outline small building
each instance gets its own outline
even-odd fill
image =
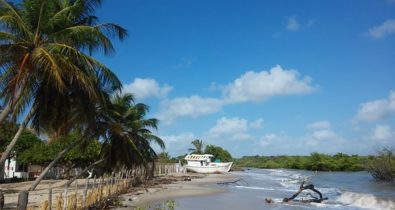
[[[4,170],[4,179],[19,178],[29,179],[28,178],[27,166],[22,164],[18,164],[16,160],[16,156],[14,154],[13,156],[5,161]]]

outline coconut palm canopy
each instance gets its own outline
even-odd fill
[[[127,35],[126,29],[111,23],[99,24],[98,19],[94,14],[96,6],[100,5],[101,0],[26,0],[18,4],[10,4],[3,0],[0,0],[0,52],[1,56],[0,61],[0,92],[5,104],[11,105],[15,116],[19,115],[29,105],[40,108],[50,106],[58,95],[64,99],[81,93],[90,101],[97,101],[100,97],[100,88],[109,89],[120,89],[121,83],[112,71],[89,54],[95,51],[101,51],[108,55],[114,51],[110,38],[115,37],[122,39]]]
[[[20,127],[20,131],[32,119],[32,126],[38,131],[45,131],[49,136],[58,137],[66,134],[75,129],[81,130],[85,135],[90,133],[95,117],[91,111],[97,106],[104,106],[108,94],[121,88],[121,83],[114,73],[107,67],[90,55],[95,52],[102,52],[107,55],[115,51],[110,38],[116,37],[122,40],[128,33],[125,29],[113,23],[99,23],[98,18],[94,15],[95,9],[101,4],[101,0],[27,0],[17,3],[10,3],[4,0],[0,0],[0,95],[4,108],[0,115],[0,123],[11,113],[15,117],[19,116],[30,107],[30,111]],[[17,132],[0,160],[0,169],[21,134]]]
[[[158,120],[153,118],[145,119],[145,116],[148,110],[148,106],[140,103],[134,103],[133,95],[127,94],[121,95],[117,94],[112,97],[111,103],[107,106],[108,110],[104,116],[103,120],[97,123],[101,132],[101,138],[103,139],[102,156],[105,160],[105,164],[109,168],[114,168],[114,166],[124,166],[131,167],[153,161],[156,157],[156,152],[151,148],[151,143],[157,143],[163,150],[165,147],[163,140],[152,133],[152,130],[157,129]]]
[[[194,147],[195,148],[191,148],[187,149],[192,153],[190,154],[203,154],[204,150],[204,144],[202,140],[196,139],[191,142],[191,143]]]

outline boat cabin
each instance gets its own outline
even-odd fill
[[[204,155],[196,154],[190,154],[192,155],[188,155],[183,159],[187,160],[188,163],[186,164],[189,166],[207,166],[211,163],[214,156],[210,154],[202,154]]]

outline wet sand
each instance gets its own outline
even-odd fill
[[[120,200],[122,203],[122,207],[117,207],[116,210],[121,210],[132,209],[136,207],[147,207],[155,203],[181,197],[206,195],[215,194],[219,193],[226,192],[226,189],[220,188],[215,188],[215,183],[230,181],[234,181],[238,178],[230,174],[210,174],[206,175],[198,174],[191,174],[191,181],[186,181],[183,179],[174,183],[168,184],[162,184],[151,186],[147,188],[121,195]],[[183,177],[188,177],[188,173],[187,175],[179,175]]]

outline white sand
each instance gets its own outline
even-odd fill
[[[52,185],[52,201],[55,202],[56,197],[59,193],[63,193],[65,188],[62,186],[69,180],[43,180],[37,187],[35,191],[29,191],[29,201],[28,206],[38,206],[48,199],[49,186]],[[5,209],[16,209],[19,191],[26,190],[30,187],[33,181],[27,181],[25,182],[12,183],[4,184],[0,184],[0,190],[4,192],[5,204]],[[76,183],[78,183],[77,188],[79,193],[83,194],[82,193],[85,187],[86,179],[78,179],[77,182],[73,182],[71,186],[68,188],[69,192],[75,192],[76,187]],[[91,178],[90,185],[92,185],[93,181]]]
[[[123,207],[115,208],[119,210],[122,209],[131,209],[131,207],[144,207],[150,204],[164,200],[172,199],[176,197],[191,196],[206,195],[225,192],[227,190],[212,187],[213,183],[236,180],[237,178],[230,174],[210,174],[208,175],[203,175],[202,178],[193,179],[190,181],[179,181],[175,183],[163,185],[153,186],[147,189],[134,192],[122,195],[120,197]]]

